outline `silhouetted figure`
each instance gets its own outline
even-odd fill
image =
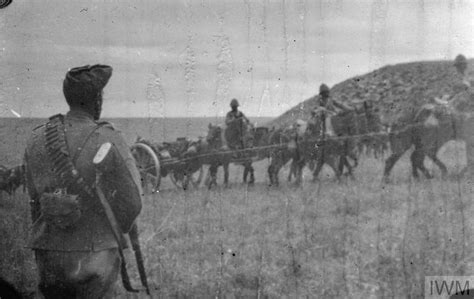
[[[99,121],[102,105],[102,91],[112,74],[112,68],[104,65],[95,65],[73,68],[67,73],[63,83],[63,91],[70,110],[65,116],[59,114],[51,117],[47,123],[34,129],[27,143],[25,154],[26,184],[31,200],[33,229],[29,246],[34,250],[39,274],[39,289],[46,298],[103,298],[111,295],[121,266],[120,248],[127,247],[115,235],[95,188],[96,178],[96,171],[93,159],[102,144],[109,142],[112,146],[101,168],[101,187],[112,209],[122,233],[128,233],[134,225],[135,220],[141,210],[141,189],[140,176],[129,148],[121,134],[111,124]]]

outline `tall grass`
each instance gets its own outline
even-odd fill
[[[220,187],[210,191],[204,188],[184,191],[171,188],[145,198],[143,211],[139,219],[142,245],[148,274],[155,296],[161,298],[282,298],[398,298],[402,297],[419,298],[423,296],[424,275],[450,275],[473,274],[474,267],[472,231],[473,221],[469,215],[473,212],[471,186],[469,180],[441,179],[414,181],[408,177],[410,172],[406,159],[396,166],[391,184],[381,185],[382,162],[364,158],[356,171],[356,180],[345,179],[342,183],[335,182],[330,172],[325,170],[319,183],[310,183],[307,176],[301,188],[283,183],[280,188],[267,188],[264,162],[257,166],[256,173],[260,181],[253,188],[240,184],[242,168],[233,168],[231,179],[234,183],[228,188]],[[2,199],[2,275],[15,283],[25,294],[34,292],[35,279],[34,264],[29,251],[23,248],[29,225],[27,198],[20,194],[14,197]],[[138,298],[127,293],[119,286],[116,293],[119,298]],[[131,266],[135,286],[140,283],[135,268]]]

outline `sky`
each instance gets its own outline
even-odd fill
[[[332,85],[354,76],[363,74],[388,64],[422,60],[453,59],[460,52],[470,59],[474,52],[474,1],[462,0],[279,0],[141,0],[133,1],[103,0],[75,1],[53,0],[13,0],[12,5],[0,10],[0,116],[44,117],[68,111],[62,93],[62,81],[69,68],[98,63],[111,65],[114,69],[112,77],[104,91],[103,117],[223,117],[228,110],[231,98],[238,98],[244,112],[250,116],[276,116],[317,93],[320,83]]]

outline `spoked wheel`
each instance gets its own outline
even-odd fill
[[[161,181],[161,174],[160,176],[161,165],[159,160],[156,154],[153,149],[149,146],[145,144],[141,143],[136,143],[131,146],[131,151],[141,176],[142,186],[143,189],[146,194],[150,194],[158,191],[159,186]]]
[[[186,189],[189,185],[190,182],[194,188],[198,188],[202,180],[204,171],[202,164],[199,169],[195,172],[186,178],[184,175],[177,173],[174,172],[170,173],[170,178],[173,183],[174,184],[179,188]],[[185,181],[188,180],[188,182]]]

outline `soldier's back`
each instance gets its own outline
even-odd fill
[[[107,219],[102,211],[100,202],[96,196],[80,196],[81,216],[73,226],[66,228],[57,227],[46,222],[40,215],[41,211],[38,201],[42,194],[46,192],[53,192],[56,188],[61,187],[53,170],[53,162],[47,150],[45,134],[46,126],[40,126],[34,130],[27,144],[25,159],[27,170],[27,187],[33,202],[32,208],[34,220],[32,238],[29,246],[35,249],[67,251],[96,251],[118,247],[117,243],[114,238]],[[96,171],[92,161],[100,145],[105,142],[111,142],[117,149],[120,155],[124,157],[123,161],[119,161],[110,171],[123,171],[130,168],[129,172],[133,173],[131,177],[139,175],[134,171],[133,157],[129,154],[129,150],[120,134],[110,125],[106,123],[98,124],[84,114],[72,112],[67,114],[64,118],[64,128],[69,156],[86,185],[94,186]],[[121,176],[117,175],[118,184],[122,184],[134,191],[138,188],[132,185],[137,183],[138,178],[133,178],[128,181],[121,181]],[[137,201],[136,207],[132,206],[132,214],[129,218],[135,218],[138,214],[135,210],[141,208],[141,203],[138,190],[131,200]],[[82,190],[73,190],[80,194]]]

